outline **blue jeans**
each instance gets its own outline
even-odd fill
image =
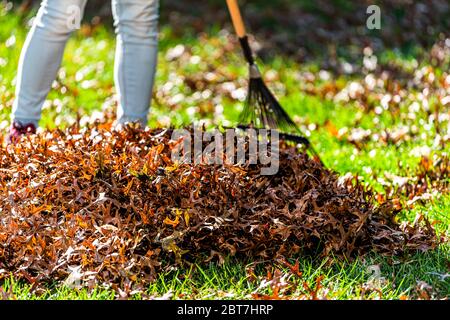
[[[114,78],[119,100],[119,107],[117,113],[118,123],[138,121],[146,125],[151,98],[157,61],[158,37],[159,0],[112,0],[113,13],[117,38]],[[16,98],[13,106],[12,119],[20,122],[37,124],[41,116],[41,110],[61,63],[66,43],[70,35],[76,28],[76,20],[82,17],[87,0],[43,0],[33,25],[28,35],[21,54],[18,70],[16,93]]]

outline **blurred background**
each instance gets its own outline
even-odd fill
[[[368,0],[275,0],[271,1],[259,0],[242,0],[241,3],[252,34],[256,36],[260,44],[260,56],[265,57],[282,53],[300,61],[326,54],[330,68],[336,66],[336,55],[343,55],[355,58],[360,52],[359,47],[370,46],[377,52],[386,48],[397,48],[407,53],[413,51],[415,46],[431,46],[450,32],[450,2],[446,0],[428,0],[424,1],[404,0],[384,0],[380,1]],[[224,0],[182,0],[161,0],[162,25],[171,25],[173,33],[180,36],[186,33],[194,33],[207,32],[213,28],[226,28],[231,30],[228,14]],[[94,25],[103,22],[111,25],[111,0],[88,0],[86,21]],[[367,7],[374,4],[378,5],[382,12],[382,32],[365,28],[367,17]],[[40,0],[14,0],[14,4],[20,5],[22,12],[26,12],[39,5]]]

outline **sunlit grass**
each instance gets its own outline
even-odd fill
[[[336,261],[330,268],[327,263],[328,259],[299,258],[299,264],[302,276],[291,275],[285,279],[287,284],[282,293],[281,297],[294,299],[311,296],[304,286],[305,282],[310,288],[315,288],[316,282],[319,277],[323,277],[318,295],[320,298],[335,299],[397,299],[416,295],[416,287],[419,281],[431,284],[441,297],[450,295],[448,279],[441,279],[440,274],[445,270],[448,256],[448,247],[432,252],[414,255],[404,259],[397,257],[390,259],[374,255],[351,262]],[[269,295],[273,293],[270,287],[260,288],[261,280],[267,276],[267,270],[261,265],[256,265],[254,269],[255,281],[250,277],[247,268],[254,264],[238,262],[228,258],[223,266],[218,266],[214,264],[189,266],[160,274],[144,295],[131,295],[130,299],[155,298],[164,297],[174,299],[251,299],[255,293]],[[33,292],[32,286],[17,282],[10,278],[5,280],[2,288],[11,298],[22,299],[83,299],[104,300],[118,298],[117,293],[110,289],[99,286],[92,290],[84,289],[73,289],[63,286],[49,284],[49,289],[43,292]],[[272,264],[284,273],[289,274],[289,270],[278,263]],[[380,271],[379,278],[377,278],[375,269]]]

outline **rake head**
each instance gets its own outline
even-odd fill
[[[284,140],[304,145],[316,161],[324,165],[319,156],[307,138],[303,137],[300,130],[283,108],[265,83],[257,66],[253,59],[248,59],[250,68],[250,75],[248,96],[239,120],[240,124],[248,124],[252,127],[274,129],[281,131],[279,136]],[[289,134],[289,132],[294,134]]]
[[[301,133],[299,129],[282,107],[263,81],[262,76],[256,64],[249,42],[245,26],[237,0],[227,0],[227,3],[235,30],[242,48],[244,56],[249,65],[250,71],[250,75],[248,97],[242,113],[239,120],[241,124],[262,128],[280,130],[285,140],[303,144],[314,154],[314,158],[320,159],[306,138],[299,135]],[[285,132],[296,133],[297,135],[290,134]]]
[[[250,124],[257,127],[276,129],[283,131],[299,133],[299,129],[282,107],[266,85],[258,68],[253,57],[253,53],[249,44],[248,37],[247,36],[239,38],[243,51],[245,57],[249,65],[249,76],[250,74],[249,87],[247,101],[239,120],[243,124]]]
[[[257,127],[276,129],[286,132],[300,132],[296,125],[282,107],[267,86],[263,80],[256,64],[252,64],[250,67],[250,77],[248,95],[243,111],[239,119],[241,123],[249,123]]]

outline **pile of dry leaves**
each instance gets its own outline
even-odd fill
[[[110,125],[98,124],[82,130],[76,125],[65,130],[45,131],[37,135],[24,138],[20,143],[0,149],[0,278],[11,275],[38,284],[51,280],[67,281],[74,277],[88,286],[103,283],[136,287],[149,283],[163,269],[190,262],[222,261],[228,255],[255,260],[262,259],[289,258],[298,253],[321,255],[334,254],[347,258],[373,251],[389,254],[398,254],[410,250],[424,250],[434,247],[439,242],[431,225],[426,220],[414,225],[398,224],[395,219],[396,207],[388,202],[376,208],[374,196],[355,181],[342,179],[294,148],[283,145],[280,152],[280,170],[275,176],[261,176],[259,166],[175,164],[171,160],[171,150],[179,141],[171,140],[170,130],[143,130],[129,126],[122,131],[110,131]]]

